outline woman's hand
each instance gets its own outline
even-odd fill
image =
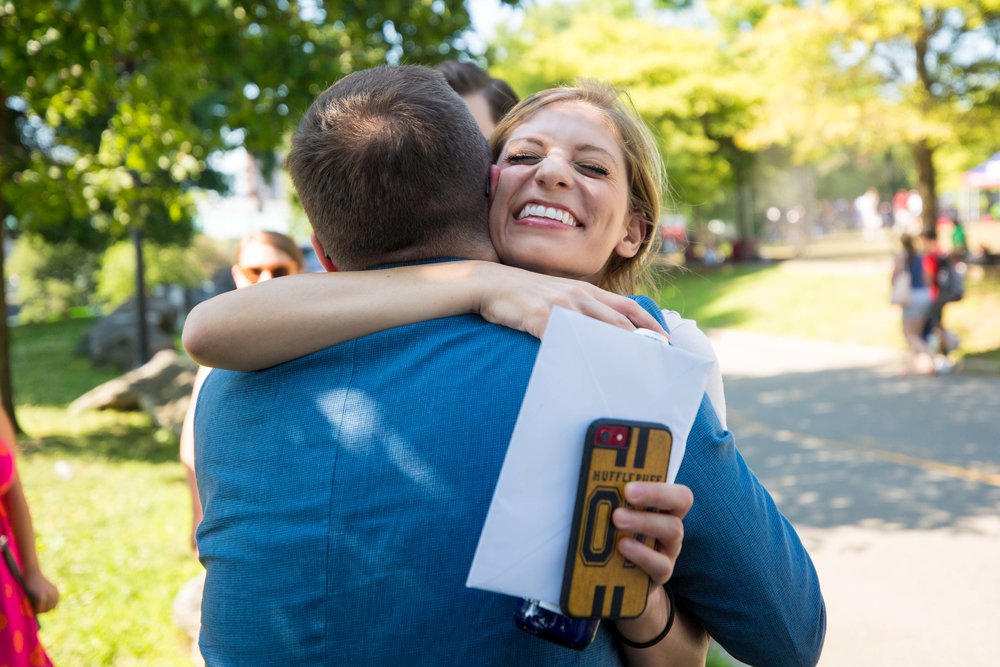
[[[682,485],[650,482],[633,482],[625,486],[625,499],[632,507],[641,509],[617,508],[612,516],[616,529],[630,536],[619,539],[618,548],[623,556],[650,575],[654,588],[663,585],[671,578],[676,559],[680,552],[683,539],[683,519],[694,502],[691,490]],[[637,541],[631,535],[641,534],[653,539],[649,545]]]
[[[554,306],[559,306],[627,330],[645,328],[661,333],[665,333],[655,318],[632,299],[609,292],[582,281],[544,275],[498,264],[479,262],[476,267],[479,296],[477,300],[479,314],[489,322],[526,332],[541,339]]]
[[[35,613],[45,613],[55,608],[58,603],[59,597],[59,592],[56,586],[43,576],[39,570],[35,572],[26,572],[24,576],[24,582]]]
[[[664,629],[671,611],[663,586],[672,576],[676,560],[680,552],[684,533],[682,521],[693,503],[693,495],[687,487],[675,484],[643,482],[633,482],[625,486],[625,498],[631,507],[644,509],[617,508],[612,517],[616,528],[627,536],[618,541],[618,550],[628,559],[648,574],[652,581],[645,611],[635,619],[616,621],[620,633],[633,641],[642,642],[652,640]],[[625,647],[627,662],[633,667],[649,664],[704,665],[708,647],[708,636],[697,622],[689,618],[681,611],[674,610],[678,616],[667,637],[648,649]],[[638,542],[632,537],[637,534],[646,535],[649,545]]]

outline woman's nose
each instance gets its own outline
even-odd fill
[[[539,185],[550,188],[554,188],[569,187],[572,183],[572,168],[566,160],[556,156],[548,156],[541,161],[536,171],[535,178]]]
[[[257,282],[262,282],[270,280],[274,277],[270,269],[263,269]]]

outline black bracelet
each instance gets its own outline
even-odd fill
[[[625,637],[618,629],[616,623],[614,626],[615,632],[621,642],[625,645],[633,648],[642,649],[651,647],[659,643],[666,637],[670,630],[674,621],[675,615],[675,606],[674,595],[668,585],[663,586],[670,604],[670,608],[666,624],[662,631],[654,638],[645,642],[635,642]]]

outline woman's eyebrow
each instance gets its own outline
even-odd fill
[[[608,158],[613,160],[614,156],[611,152],[601,147],[589,144],[582,144],[576,146],[576,152],[598,152],[603,154],[607,156]]]
[[[537,138],[533,137],[521,137],[517,138],[510,139],[510,143],[526,142],[542,147],[545,145],[543,141]]]

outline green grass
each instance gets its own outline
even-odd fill
[[[885,273],[860,264],[857,268],[841,262],[799,262],[711,268],[675,269],[664,280],[656,297],[660,304],[697,321],[702,328],[735,328],[763,333],[867,345],[904,348],[899,309],[889,304],[888,264]],[[1000,278],[982,276],[974,271],[969,274],[965,299],[946,306],[945,323],[961,338],[960,354],[973,358],[1000,359]]]
[[[72,354],[80,340],[96,320],[92,319],[73,319],[62,322],[24,325],[12,328],[12,354],[16,401],[20,404],[63,407],[77,397],[95,386],[120,374],[118,370],[112,368],[97,370],[93,369],[86,357]]]
[[[727,266],[710,269],[699,268],[674,272],[659,293],[659,303],[697,321],[702,328],[737,328],[757,332],[874,345],[895,345],[903,340],[898,332],[898,309],[888,305],[888,279],[884,276],[865,276],[834,274],[790,264]]]
[[[42,617],[42,640],[56,665],[78,666],[105,665],[190,666],[185,636],[174,626],[171,616],[171,600],[181,584],[200,569],[187,547],[189,504],[183,471],[177,460],[177,441],[171,434],[156,428],[145,414],[104,412],[70,415],[65,408],[73,398],[119,373],[113,370],[93,371],[85,359],[72,357],[72,350],[91,321],[75,321],[13,328],[12,346],[18,417],[27,434],[21,438],[18,466],[32,510],[43,571],[59,586],[62,597],[58,609]]]

